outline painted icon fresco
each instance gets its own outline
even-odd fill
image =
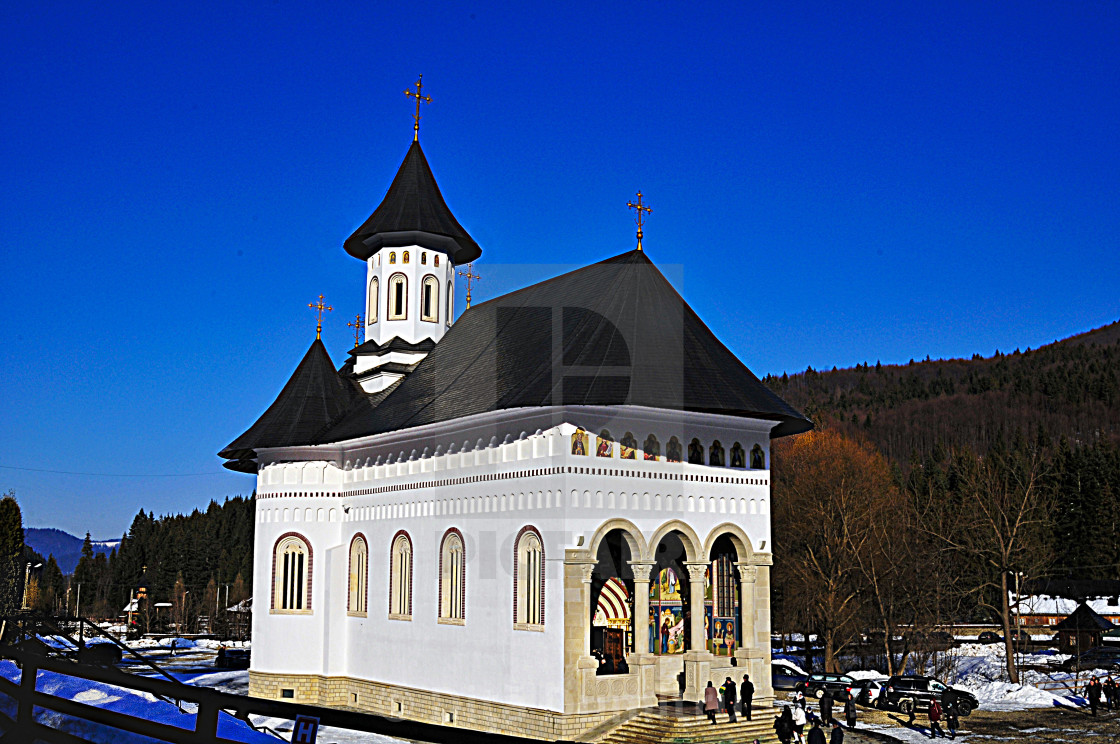
[[[745,466],[745,453],[743,447],[739,442],[735,442],[732,447],[730,454],[730,467],[743,469]]]
[[[651,582],[650,591],[650,652],[659,655],[682,654],[685,650],[684,621],[684,611],[679,577],[673,568],[664,568],[659,572],[657,581]]]
[[[609,430],[602,430],[597,438],[596,456],[609,458],[614,456],[614,442]]]
[[[682,446],[676,436],[672,436],[666,446],[666,462],[680,463],[682,459]]]
[[[638,444],[632,432],[627,431],[620,441],[620,459],[636,459],[636,452]]]
[[[688,446],[688,462],[691,464],[698,464],[702,465],[704,462],[704,455],[703,446],[697,438],[693,438]]]
[[[714,440],[709,449],[709,466],[724,466],[725,462],[724,454],[724,449],[719,440]]]
[[[587,456],[589,444],[589,437],[588,432],[578,427],[571,437],[571,455]]]
[[[646,439],[643,445],[643,449],[644,459],[648,461],[656,461],[660,459],[660,443],[655,435],[650,434]]]
[[[732,656],[740,641],[738,620],[740,611],[739,590],[734,569],[732,555],[720,555],[705,569],[705,636],[708,649],[712,654],[720,656]]]
[[[765,455],[760,445],[756,443],[751,451],[751,469],[765,469]]]

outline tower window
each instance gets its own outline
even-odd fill
[[[368,297],[367,324],[372,325],[377,322],[378,318],[379,298],[379,281],[377,277],[373,277],[370,282]]]
[[[422,297],[421,320],[429,322],[438,322],[438,297],[439,283],[435,276],[429,275],[424,278],[422,288]]]
[[[447,281],[447,306],[445,318],[447,326],[450,326],[452,322],[453,312],[453,285],[452,281]]]
[[[403,320],[407,318],[407,280],[404,274],[398,273],[389,278],[389,283],[387,320]]]

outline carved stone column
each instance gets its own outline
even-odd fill
[[[770,568],[773,559],[768,555],[753,556],[752,561],[757,572],[753,583],[754,611],[754,633],[756,654],[752,653],[751,660],[752,676],[756,689],[756,699],[761,706],[768,706],[772,703],[774,696],[771,677],[771,661],[772,657],[771,640]]]
[[[689,573],[690,593],[689,605],[690,615],[689,649],[684,655],[685,687],[685,699],[698,700],[706,686],[711,670],[712,655],[707,649],[704,627],[704,590],[705,572],[709,564],[705,562],[686,562],[686,567]]]
[[[565,551],[564,570],[564,635],[565,713],[582,712],[584,694],[582,682],[587,673],[594,675],[597,663],[590,655],[590,588],[591,576],[595,563],[586,550],[570,549]]]
[[[634,578],[634,599],[633,603],[634,621],[634,654],[638,655],[649,654],[649,595],[650,575],[655,562],[639,561],[629,561]]]

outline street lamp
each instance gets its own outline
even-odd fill
[[[28,601],[29,599],[29,588],[30,572],[33,568],[37,570],[42,567],[42,563],[35,564],[33,567],[29,560],[25,568],[25,578],[22,605],[22,609],[30,609]]]

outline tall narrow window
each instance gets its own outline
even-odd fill
[[[274,552],[273,570],[274,578],[272,608],[273,612],[311,612],[310,578],[312,563],[310,546],[303,537],[294,533],[288,533],[277,541]]]
[[[364,535],[359,534],[354,536],[351,543],[349,561],[349,588],[347,609],[351,615],[367,616],[368,548]]]
[[[404,320],[407,316],[407,280],[404,274],[398,273],[390,277],[388,290],[388,303],[387,320]]]
[[[544,557],[543,544],[539,534],[534,527],[525,527],[521,531],[515,544],[515,585],[514,590],[515,612],[515,628],[526,630],[543,630],[544,622]]]
[[[445,533],[440,552],[439,615],[440,621],[452,624],[461,624],[465,617],[464,605],[465,601],[465,568],[463,539],[458,530],[452,528]]]
[[[390,573],[389,619],[411,620],[412,549],[411,540],[406,532],[400,530],[394,538],[391,551]]]
[[[439,283],[435,276],[429,275],[424,278],[422,286],[422,297],[421,320],[428,322],[438,322],[438,297]]]
[[[367,324],[372,325],[377,322],[378,317],[379,299],[379,281],[377,277],[373,277],[370,282],[368,296]]]
[[[449,280],[447,283],[447,308],[445,318],[447,327],[451,325],[453,316],[453,283]]]

